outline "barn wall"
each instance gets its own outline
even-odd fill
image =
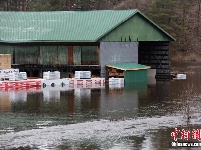
[[[12,54],[12,63],[19,64],[43,64],[47,65],[60,64],[67,64],[68,62],[68,47],[66,46],[25,46],[17,46],[1,45],[0,48],[0,53],[3,54]],[[13,61],[14,59],[14,63]]]
[[[106,69],[105,65],[107,64],[124,63],[129,62],[138,63],[138,42],[101,42],[100,45],[100,57],[101,73],[101,77],[106,77]]]
[[[101,41],[106,41],[110,42],[117,41],[157,41],[171,41],[172,39],[165,33],[161,30],[155,25],[141,15],[140,14],[136,14],[127,20],[122,23],[100,39],[98,40]]]
[[[156,69],[156,79],[157,77],[162,78],[168,78],[169,74],[170,76],[169,61],[169,42],[140,42],[139,45],[139,63],[142,64],[146,65],[151,66],[152,69]]]
[[[15,64],[37,64],[38,62],[38,57],[37,57],[39,54],[39,47],[37,46],[16,46],[14,47],[15,51]]]
[[[1,45],[0,48],[0,54],[12,54],[12,64],[13,62],[13,58],[15,58],[14,64],[29,64],[50,65],[56,65],[54,64],[63,65],[98,65],[98,59],[97,46],[85,45],[87,46],[81,46],[69,45],[71,46],[65,45],[42,45],[44,46],[38,45],[37,46],[33,45],[28,46],[22,45],[14,46],[5,45]]]
[[[81,65],[81,46],[73,46],[73,65]]]
[[[11,54],[11,63],[13,63],[13,57],[14,47],[13,46],[1,45],[0,46],[0,54]]]
[[[68,64],[68,47],[66,46],[58,46],[58,63],[59,65]]]
[[[81,47],[82,51],[82,56],[81,54],[82,64],[85,65],[91,65],[98,64],[98,55],[96,47],[97,48],[96,46],[83,46]]]

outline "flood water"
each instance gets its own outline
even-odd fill
[[[152,84],[148,85],[144,83],[122,87],[118,85],[111,87],[107,85],[103,87],[87,88],[78,88],[70,89],[63,87],[49,87],[38,89],[19,89],[15,90],[11,89],[6,90],[1,88],[0,93],[0,149],[32,149],[47,150],[51,149],[58,150],[63,150],[67,149],[72,150],[138,150],[162,150],[176,149],[170,145],[174,140],[171,134],[175,128],[188,130],[201,129],[201,70],[194,68],[194,71],[188,72],[186,80],[157,81],[156,84]],[[188,147],[180,147],[180,149],[196,149]]]

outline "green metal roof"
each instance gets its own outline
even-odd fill
[[[133,63],[120,63],[116,64],[109,64],[105,65],[108,67],[115,68],[117,69],[126,71],[127,70],[135,70],[148,69],[151,67],[149,66],[144,65]]]
[[[115,28],[124,22],[137,13],[143,15],[139,11],[134,9],[135,10],[106,10],[84,11],[60,11],[38,12],[10,12],[0,11],[0,42],[9,42],[13,43],[24,42],[85,42],[95,42],[99,40],[108,33]],[[152,22],[158,28],[168,36],[173,39],[169,34],[162,30],[162,29]]]

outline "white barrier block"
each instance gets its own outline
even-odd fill
[[[177,74],[176,77],[176,79],[186,79],[186,74]]]
[[[124,83],[124,78],[109,78],[109,84],[119,84]]]
[[[43,79],[60,79],[60,72],[58,71],[51,72],[49,71],[47,72],[43,72]]]
[[[90,79],[91,77],[91,72],[89,71],[75,71],[75,79]]]
[[[62,79],[62,81],[65,85],[69,85],[70,81],[71,80],[67,78],[63,78],[65,79]]]
[[[69,85],[69,81],[71,80],[67,79],[63,78],[65,79],[59,79],[45,80],[40,81],[42,82],[41,85],[45,84],[47,86],[60,86],[64,85],[62,86]]]
[[[15,73],[9,73],[9,81],[15,81]]]

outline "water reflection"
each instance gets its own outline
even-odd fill
[[[28,113],[28,114],[32,113],[40,115],[41,114],[64,114],[69,115],[74,114],[72,115],[81,114],[88,114],[90,113],[97,118],[106,118],[110,116],[117,118],[129,117],[129,113],[131,117],[137,115],[138,101],[139,97],[138,92],[147,92],[147,87],[146,83],[142,83],[144,84],[128,85],[124,87],[119,85],[110,87],[108,85],[104,88],[80,88],[65,90],[57,89],[51,87],[38,89],[35,91],[27,91],[22,89],[16,91],[12,90],[8,91],[1,91],[1,101],[0,105],[3,112],[8,111],[16,113],[22,112],[23,113]]]
[[[106,90],[102,90],[101,93],[101,117],[104,118],[114,118],[122,120],[122,119],[129,118],[134,118],[137,116],[138,110],[138,105],[140,97],[143,95],[143,98],[146,94],[147,90],[147,83],[138,83],[134,84],[129,84],[125,85],[125,87],[120,86],[118,87],[111,86]]]
[[[199,128],[200,126],[201,115],[200,111],[201,106],[200,99],[201,95],[200,92],[201,76],[199,72],[196,74],[191,74],[187,76],[187,80],[173,81],[157,81],[156,84],[147,85],[146,83],[126,85],[125,87],[121,85],[114,86],[108,86],[92,88],[69,88],[61,87],[59,88],[51,87],[32,90],[23,89],[15,91],[11,90],[1,90],[0,95],[0,146],[3,150],[6,146],[11,148],[23,146],[34,147],[40,149],[171,149],[170,143],[172,140],[170,134],[175,127],[188,129]],[[118,120],[110,122],[110,118],[115,118]],[[193,118],[187,119],[188,114]],[[15,139],[11,143],[9,139]]]
[[[2,93],[1,91],[0,96],[1,94],[0,103],[0,112],[10,112],[11,110],[11,102],[9,98],[9,95],[5,93]]]

